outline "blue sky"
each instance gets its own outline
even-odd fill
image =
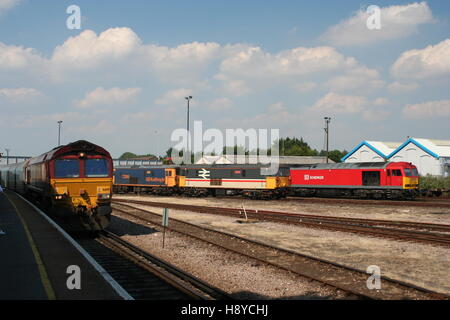
[[[171,145],[170,134],[174,129],[185,126],[186,116],[185,95],[193,95],[191,120],[202,120],[204,128],[279,128],[281,136],[303,136],[314,148],[323,148],[323,116],[331,116],[331,147],[349,150],[363,140],[402,141],[408,136],[442,139],[449,139],[448,130],[450,115],[450,1],[378,1],[370,3],[353,1],[105,1],[0,0],[0,120],[1,148],[11,147],[13,154],[37,155],[55,146],[57,139],[57,119],[63,119],[62,142],[86,139],[106,147],[115,157],[128,150],[137,153],[162,153]],[[367,30],[365,11],[369,4],[381,7],[381,30]],[[81,30],[68,30],[66,8],[72,4],[80,6],[82,16]]]

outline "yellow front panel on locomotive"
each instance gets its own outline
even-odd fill
[[[66,178],[62,179],[52,179],[51,182],[52,189],[54,190],[53,199],[56,200],[70,200],[70,204],[74,207],[82,206],[91,209],[97,207],[99,201],[109,200],[111,196],[112,186],[112,178]]]
[[[403,188],[406,189],[418,189],[419,182],[419,178],[417,177],[403,177]]]

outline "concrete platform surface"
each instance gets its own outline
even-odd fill
[[[123,298],[120,294],[85,257],[73,244],[30,205],[13,192],[4,189],[4,193],[0,192],[0,300],[114,300]],[[80,289],[75,288],[69,289],[67,284],[69,277],[73,277],[73,271],[68,273],[69,266],[78,266],[80,271]],[[70,278],[69,283],[73,283]]]

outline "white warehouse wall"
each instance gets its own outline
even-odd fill
[[[444,175],[443,168],[440,160],[434,157],[417,146],[411,142],[390,158],[389,160],[393,162],[398,162],[402,161],[406,162],[410,162],[415,165],[418,169],[420,175],[423,176],[429,175],[440,176]]]
[[[384,162],[385,160],[384,158],[379,155],[371,149],[365,145],[363,145],[349,157],[343,162],[348,163],[369,162]]]

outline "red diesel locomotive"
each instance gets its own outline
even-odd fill
[[[372,163],[346,163],[324,164],[304,165],[296,166],[291,168],[291,179],[290,186],[292,195],[301,196],[312,196],[333,197],[335,196],[379,199],[384,198],[391,199],[414,198],[417,192],[419,179],[417,168],[410,163],[404,162],[376,162]]]

